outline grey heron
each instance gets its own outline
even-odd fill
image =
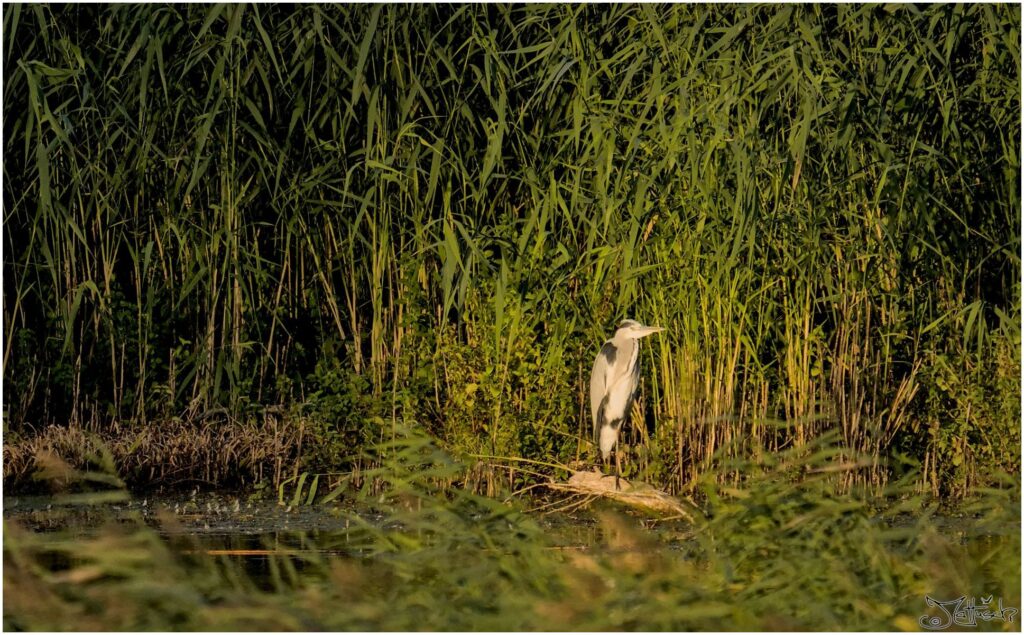
[[[625,319],[619,325],[612,338],[605,341],[595,361],[592,373],[590,391],[594,439],[601,452],[602,460],[607,467],[611,452],[615,448],[616,470],[616,490],[621,476],[621,460],[617,446],[621,428],[627,423],[639,386],[639,339],[664,330],[660,327],[644,325],[634,320]]]

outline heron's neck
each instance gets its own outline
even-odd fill
[[[624,335],[614,337],[612,341],[616,348],[621,350],[628,351],[639,345],[639,340]]]
[[[615,362],[616,366],[623,364],[630,368],[635,362],[635,358],[638,356],[639,340],[628,337],[616,337],[612,339],[616,348],[620,353],[617,357]]]

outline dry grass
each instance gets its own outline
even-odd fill
[[[643,482],[620,479],[617,487],[616,478],[591,471],[577,471],[565,482],[552,482],[547,486],[551,489],[593,499],[599,497],[607,498],[626,505],[662,515],[666,515],[692,520],[690,511],[680,500]]]
[[[299,466],[305,427],[304,421],[267,414],[263,419],[237,419],[229,416],[211,417],[199,422],[189,422],[175,419],[145,426],[116,428],[90,432],[79,427],[48,426],[34,434],[5,440],[3,450],[3,479],[9,489],[32,489],[35,475],[41,472],[52,474],[67,470],[86,471],[107,462],[133,486],[180,486],[197,484],[242,485],[270,480],[275,484],[296,474]]]

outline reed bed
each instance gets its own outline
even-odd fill
[[[340,470],[359,450],[414,422],[455,454],[570,462],[589,457],[586,376],[600,343],[619,319],[630,316],[668,329],[643,351],[644,392],[630,441],[631,471],[674,492],[686,491],[706,472],[739,483],[742,472],[719,469],[726,459],[757,459],[837,431],[847,457],[870,457],[834,485],[884,490],[896,456],[918,463],[918,488],[958,497],[1020,467],[1020,8],[1012,6],[436,5],[29,5],[4,7],[4,432],[24,435],[48,425],[137,435],[171,420],[213,444],[231,429],[207,434],[210,412],[262,427],[267,406],[295,412],[318,453],[301,469]],[[517,488],[535,477],[486,463],[479,470],[483,491]]]

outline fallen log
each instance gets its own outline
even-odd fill
[[[577,471],[565,482],[553,482],[549,484],[550,489],[594,497],[604,497],[626,505],[658,513],[681,517],[692,521],[689,509],[678,499],[646,483],[638,481],[629,481],[623,478],[618,479],[619,487],[616,489],[616,477],[607,476],[594,471]]]

